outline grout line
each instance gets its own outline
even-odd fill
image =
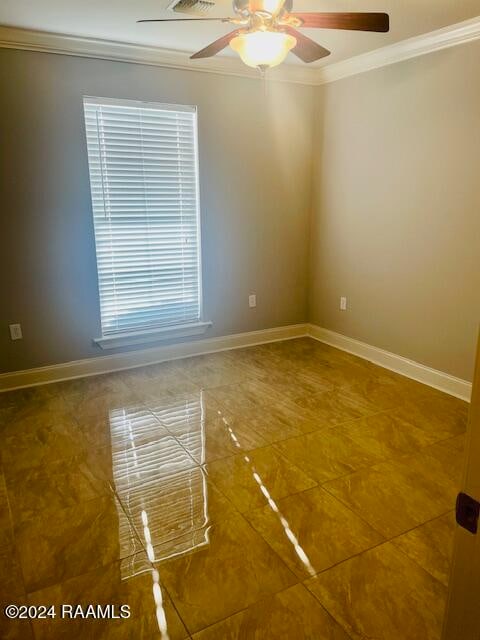
[[[315,599],[320,605],[344,632],[351,640],[355,640],[360,637],[360,634],[355,632],[355,636],[352,636],[350,632],[347,630],[342,622],[336,618],[334,614],[330,612],[326,605],[322,602],[316,594],[311,590],[307,584],[306,585],[307,579],[302,583],[308,591]],[[369,640],[362,634],[361,634],[362,640]],[[311,578],[307,580],[314,580],[316,578]]]
[[[160,565],[159,567],[153,567],[158,571],[160,579],[161,588],[164,589],[168,596],[171,604],[175,611],[178,617],[182,623],[188,635],[187,637],[191,639],[191,633],[188,628],[186,622],[178,609],[174,599],[171,594],[169,590],[162,580],[161,571]]]
[[[401,547],[396,545],[395,542],[397,539],[422,527],[427,524],[431,523],[438,519],[442,518],[448,514],[455,514],[455,509],[451,509],[431,519],[412,528],[389,540],[390,543],[394,544],[396,549],[402,553],[408,559],[416,564],[419,568],[425,572],[440,584],[448,590],[448,581],[446,585],[418,562],[415,558],[409,556]],[[452,559],[450,557],[450,562]]]
[[[318,576],[330,570],[339,565],[363,554],[372,551],[372,550],[387,544],[394,543],[395,540],[403,536],[452,512],[452,510],[448,510],[448,511],[429,519],[410,528],[393,537],[386,537],[378,531],[376,532],[384,537],[384,540],[362,551],[340,561],[329,567],[318,572],[312,579],[314,579]],[[402,552],[410,561],[416,562],[395,545],[395,548]],[[357,514],[350,509],[355,516]],[[430,573],[422,567],[421,568],[428,573]],[[304,582],[310,580],[308,577]],[[372,525],[368,525],[372,528]]]

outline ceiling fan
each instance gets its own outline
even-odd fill
[[[311,39],[299,32],[298,28],[340,29],[379,32],[389,32],[389,14],[372,12],[362,13],[316,13],[292,12],[293,0],[233,0],[234,17],[214,18],[148,19],[137,22],[217,21],[233,24],[237,27],[232,31],[191,56],[191,59],[206,58],[214,56],[229,45],[235,51],[239,54],[243,62],[249,66],[259,68],[262,72],[282,62],[290,51],[307,64],[330,55],[329,51]]]

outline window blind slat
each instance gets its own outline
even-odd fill
[[[193,108],[170,105],[154,105],[143,103],[121,103],[93,98],[84,98],[84,105],[96,247],[102,329],[104,335],[125,331],[199,321],[200,317],[200,267],[196,124],[196,112]]]

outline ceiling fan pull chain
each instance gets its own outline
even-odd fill
[[[268,97],[268,92],[267,73],[268,67],[262,66],[259,69],[261,76],[263,87],[264,97]]]

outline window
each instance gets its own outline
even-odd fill
[[[187,325],[201,325],[201,282],[196,107],[91,98],[84,98],[84,105],[97,260],[102,333],[104,338]]]

